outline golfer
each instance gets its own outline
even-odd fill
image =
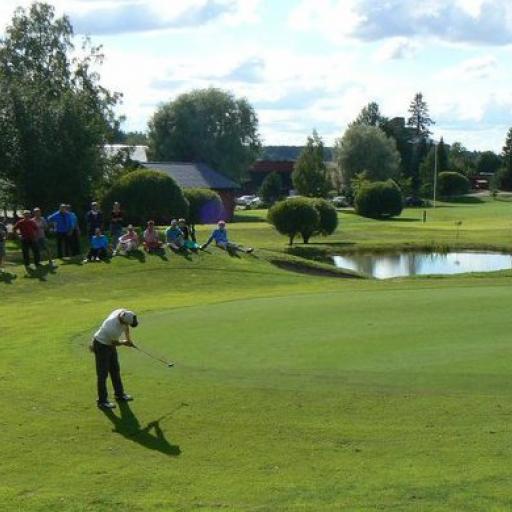
[[[137,316],[134,312],[124,309],[116,309],[108,316],[94,335],[93,339],[90,346],[90,350],[95,353],[98,398],[97,402],[98,408],[111,409],[117,407],[108,400],[106,381],[109,374],[113,385],[116,400],[121,401],[132,401],[133,397],[125,393],[120,374],[120,369],[116,347],[121,345],[129,347],[135,347],[130,336],[130,327],[136,327],[138,324]],[[124,334],[124,339],[120,342],[120,337]]]

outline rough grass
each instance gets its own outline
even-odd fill
[[[510,411],[512,406],[511,353],[507,323],[512,295],[512,272],[392,281],[326,278],[281,270],[269,261],[275,257],[298,261],[297,256],[284,254],[286,240],[262,222],[244,222],[231,226],[232,237],[259,249],[254,256],[230,257],[215,248],[188,260],[179,256],[116,259],[110,264],[61,264],[53,274],[47,269],[27,277],[18,265],[8,265],[19,277],[1,284],[0,402],[2,437],[0,472],[0,501],[3,510],[28,511],[240,511],[425,510],[504,511],[510,509]],[[323,245],[311,244],[322,252],[345,247],[424,244],[428,241],[510,247],[510,203],[487,202],[480,204],[456,204],[435,210],[431,224],[412,221],[372,221],[341,213],[341,229]],[[92,331],[109,311],[122,305],[140,312],[141,324],[136,333],[141,345],[177,362],[170,370],[127,348],[120,355],[127,390],[137,396],[132,405],[108,416],[96,410],[93,361],[84,348]],[[455,239],[454,221],[463,220],[459,241]],[[404,219],[422,215],[420,211],[406,210]]]

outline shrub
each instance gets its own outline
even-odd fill
[[[358,214],[366,217],[375,218],[385,218],[400,215],[403,205],[401,192],[397,185],[391,180],[383,182],[376,182],[368,183],[359,190],[355,200],[355,209]]]
[[[264,179],[260,188],[259,193],[264,203],[268,205],[272,205],[276,201],[282,196],[282,179],[280,175],[276,172],[270,172]]]
[[[193,188],[184,190],[184,195],[189,204],[189,213],[187,219],[191,225],[212,223],[216,222],[222,218],[224,210],[223,203],[219,195],[214,191],[209,189]]]
[[[119,201],[125,213],[125,220],[130,223],[140,225],[151,219],[160,224],[166,224],[173,218],[186,217],[188,213],[188,204],[181,189],[173,179],[162,172],[145,169],[131,172],[115,182],[102,199],[102,206],[105,211],[110,211],[114,201]]]
[[[292,245],[295,237],[299,234],[302,236],[304,243],[308,243],[309,239],[315,231],[318,231],[320,226],[320,215],[310,199],[304,198],[290,198],[277,203],[268,211],[268,221],[276,228],[278,232],[289,237],[289,244]]]
[[[465,194],[469,192],[470,188],[470,182],[467,177],[457,172],[444,171],[444,172],[439,173],[437,182],[439,195],[447,197],[452,196]]]
[[[312,204],[317,211],[319,215],[319,226],[315,233],[320,235],[325,236],[332,234],[336,229],[338,225],[338,216],[335,207],[331,203],[324,199],[317,198],[315,199],[311,199]]]

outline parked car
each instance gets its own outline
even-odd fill
[[[349,202],[347,198],[344,196],[336,196],[332,198],[331,201],[335,207],[339,208],[341,207],[345,207],[349,206]]]
[[[426,206],[426,204],[424,200],[418,197],[412,196],[410,196],[405,199],[405,206],[412,207],[419,207]]]
[[[260,197],[253,195],[243,195],[245,196],[241,196],[235,200],[235,204],[239,206],[243,207],[246,209],[254,208],[258,208],[262,206],[263,202]]]

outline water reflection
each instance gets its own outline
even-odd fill
[[[373,254],[369,253],[334,256],[334,262],[337,267],[354,270],[381,279],[397,277],[432,274],[453,274],[469,272],[484,272],[508,269],[512,269],[512,256],[507,254],[484,252],[470,252],[430,253],[408,252],[406,253],[395,253]]]

